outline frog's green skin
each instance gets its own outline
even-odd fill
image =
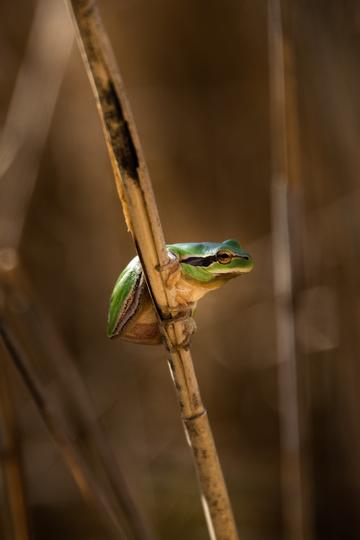
[[[223,285],[229,280],[237,276],[250,271],[253,267],[253,261],[251,257],[240,245],[236,240],[227,240],[221,243],[184,243],[167,245],[170,256],[179,258],[181,272],[176,275],[172,285],[176,287],[176,300],[180,305],[189,306],[194,310],[198,300],[208,292]],[[152,344],[160,343],[160,334],[157,318],[148,292],[139,258],[135,257],[121,273],[116,283],[111,297],[108,322],[108,336],[112,338],[118,336],[125,340],[139,343]]]

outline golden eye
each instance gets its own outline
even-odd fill
[[[233,257],[232,254],[227,251],[219,251],[217,254],[217,262],[219,262],[221,264],[229,264],[232,260]]]

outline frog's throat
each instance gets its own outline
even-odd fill
[[[194,286],[204,286],[205,284],[210,288],[216,288],[220,286],[229,280],[240,275],[244,272],[244,270],[238,271],[213,273],[208,271],[207,269],[200,266],[195,266],[181,262],[181,267],[182,273],[185,279],[193,283]]]

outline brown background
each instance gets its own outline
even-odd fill
[[[266,2],[255,0],[229,1],[110,0],[99,3],[122,73],[151,174],[167,242],[239,240],[255,256],[256,266],[253,273],[204,298],[197,311],[198,332],[193,341],[193,354],[243,540],[282,539],[277,365],[271,242],[269,87]],[[161,539],[206,539],[206,534],[193,469],[178,415],[177,404],[162,349],[127,344],[106,339],[107,303],[115,278],[135,252],[126,231],[91,90],[78,51],[74,45],[65,73],[50,129],[40,160],[40,170],[26,221],[20,252],[38,293],[64,337],[90,391],[98,418],[104,427],[134,495]],[[357,1],[301,1],[294,14],[298,86],[302,176],[305,205],[305,252],[306,282],[297,307],[300,357],[306,376],[303,385],[309,410],[308,421],[312,495],[311,506],[315,539],[359,539],[360,440],[359,405],[359,171],[360,83],[359,79],[360,13]],[[34,538],[104,538],[99,522],[88,510],[18,378],[14,374],[28,497]],[[0,122],[4,123],[18,70],[21,64],[34,11],[34,2],[20,0],[1,4]]]

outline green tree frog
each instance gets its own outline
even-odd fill
[[[237,240],[227,240],[221,243],[208,242],[198,243],[183,243],[167,245],[169,257],[173,259],[177,258],[180,264],[180,270],[175,277],[175,281],[171,284],[176,287],[176,300],[180,306],[190,307],[193,313],[199,299],[212,290],[219,288],[233,278],[251,271],[253,267],[253,259],[240,245]],[[112,338],[118,336],[124,340],[146,344],[157,344],[161,342],[161,335],[158,321],[155,311],[146,283],[139,258],[135,256],[120,275],[115,285],[110,301],[108,324],[108,336]]]

